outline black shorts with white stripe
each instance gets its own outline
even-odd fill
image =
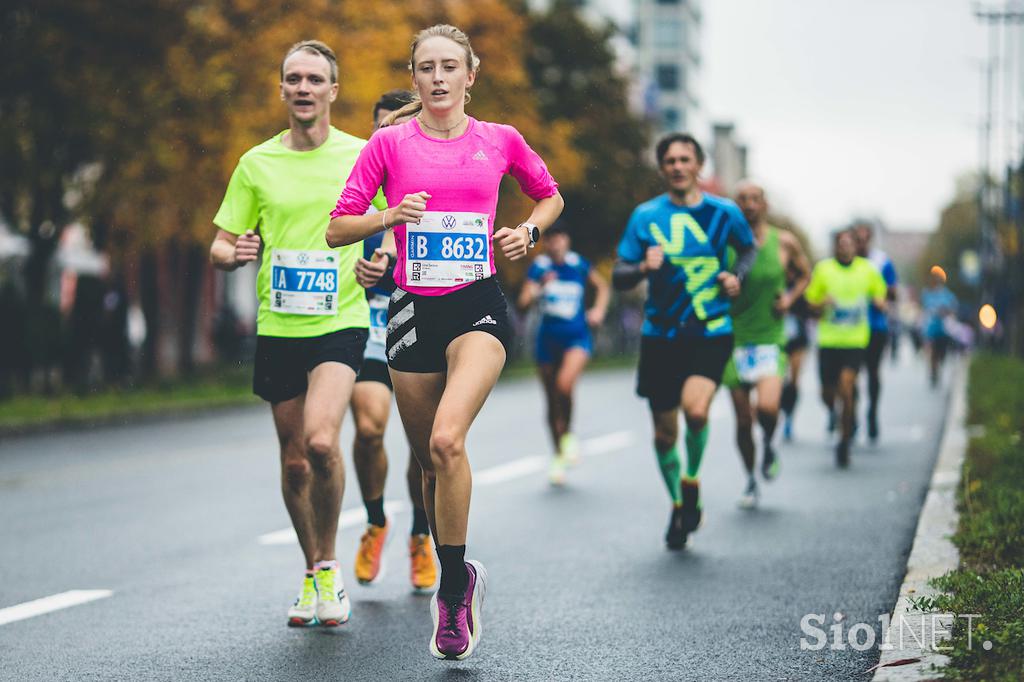
[[[464,334],[477,331],[491,334],[503,345],[507,356],[511,340],[512,330],[509,318],[507,301],[496,279],[487,278],[445,295],[427,296],[407,292],[399,288],[394,291],[389,304],[386,348],[389,367],[399,371],[422,373],[444,372],[447,368],[446,351],[451,341]]]

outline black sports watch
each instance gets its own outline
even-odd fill
[[[520,227],[526,227],[527,229],[530,241],[528,247],[529,248],[534,248],[540,237],[540,230],[538,226],[532,223],[524,222],[517,225],[516,230]]]

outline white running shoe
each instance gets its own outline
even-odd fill
[[[335,627],[345,623],[349,620],[351,613],[351,605],[350,600],[345,590],[343,580],[338,566],[335,561],[335,565],[322,567],[316,572],[315,579],[318,598],[316,609],[316,618],[320,625],[327,627]]]
[[[759,490],[756,482],[753,477],[751,477],[743,494],[739,500],[737,505],[742,509],[753,509],[757,507],[759,502]]]
[[[302,587],[297,598],[288,611],[288,625],[294,627],[303,627],[315,624],[317,605],[317,590],[313,573],[305,575]]]
[[[566,481],[566,470],[568,466],[567,458],[563,455],[559,454],[552,458],[549,469],[549,482],[554,486],[563,486]]]

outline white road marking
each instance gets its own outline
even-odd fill
[[[473,473],[474,486],[489,486],[520,478],[543,470],[548,460],[548,456],[528,456]],[[633,441],[633,431],[624,430],[610,433],[581,441],[580,446],[582,456],[587,457],[610,453],[629,446]],[[259,536],[257,542],[263,545],[274,545],[293,544],[298,541],[293,528],[286,528]],[[354,508],[342,512],[339,518],[339,530],[362,526],[366,521],[366,513],[364,508]],[[407,512],[412,506],[406,501],[390,501],[385,503],[385,510],[390,516]]]
[[[90,602],[112,596],[113,591],[104,589],[97,590],[72,590],[1,609],[0,610],[0,625],[3,625]]]
[[[473,475],[474,484],[483,486],[496,484],[531,474],[543,469],[547,458],[542,456],[529,456],[483,470]]]
[[[297,537],[293,528],[290,527],[262,535],[257,538],[258,543],[264,545],[274,545],[293,544],[297,543]],[[339,517],[339,530],[348,529],[365,525],[367,518],[365,508],[360,507],[343,511]],[[387,501],[384,506],[386,514],[393,516],[407,512],[411,505],[404,501]]]

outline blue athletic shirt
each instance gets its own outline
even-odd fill
[[[872,249],[868,255],[868,259],[879,270],[888,288],[894,287],[897,283],[897,273],[891,260],[885,252],[878,249]],[[873,304],[869,305],[869,323],[871,331],[888,331],[889,327],[887,314]]]
[[[364,359],[386,362],[385,346],[386,342],[387,310],[391,292],[395,289],[393,280],[384,281],[390,276],[386,275],[375,286],[365,291],[370,308],[370,317],[369,336],[364,353]],[[367,260],[371,260],[375,250],[381,246],[383,239],[383,231],[366,238],[363,243],[363,257]]]
[[[618,248],[618,255],[624,262],[637,263],[643,261],[648,247],[659,245],[664,249],[665,261],[661,269],[648,275],[648,290],[642,334],[649,337],[674,338],[680,335],[713,337],[732,334],[732,322],[729,316],[730,300],[719,288],[716,276],[727,269],[727,244],[741,250],[754,245],[752,230],[738,208],[731,200],[705,194],[698,205],[691,207],[674,204],[666,193],[641,204],[634,210]]]
[[[533,262],[527,273],[527,278],[541,285],[541,333],[552,331],[564,333],[583,333],[587,331],[584,303],[585,286],[591,269],[590,264],[577,253],[571,251],[566,254],[563,263],[557,264],[546,254],[539,255]]]

